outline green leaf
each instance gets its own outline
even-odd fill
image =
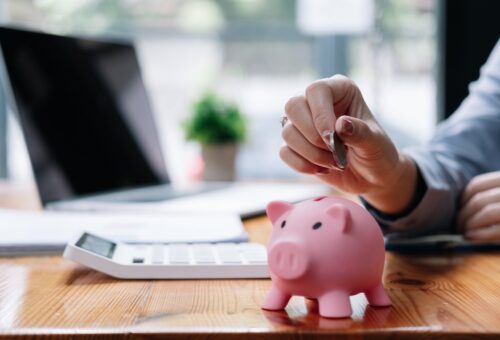
[[[227,102],[213,93],[207,93],[200,99],[194,103],[191,116],[185,121],[183,125],[187,139],[197,141],[204,145],[211,144],[240,143],[245,140],[247,132],[247,123],[241,114],[239,109],[235,104]]]

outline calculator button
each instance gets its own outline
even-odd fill
[[[189,258],[171,258],[169,262],[172,264],[188,264],[190,263]]]
[[[255,264],[263,264],[267,263],[267,259],[265,257],[251,258],[247,257],[247,259],[248,263]]]
[[[215,257],[211,256],[213,257],[195,257],[195,262],[201,264],[215,264],[216,262]]]
[[[162,245],[154,245],[153,247],[152,245],[152,250],[151,263],[154,264],[163,264],[164,262],[164,246]]]
[[[193,253],[195,262],[203,264],[212,264],[217,263],[214,254],[213,255],[212,245],[200,244],[198,245],[194,245],[192,249],[193,249]]]
[[[144,259],[142,258],[133,258],[132,261],[133,263],[138,264],[144,263]]]
[[[242,261],[239,250],[238,249],[235,244],[219,244],[221,245],[217,245],[217,252],[219,256],[220,261],[225,264],[231,264],[242,263]]]
[[[264,254],[260,253],[244,253],[244,257],[246,258],[249,263],[266,263],[267,261],[267,257],[265,253]]]
[[[189,264],[190,262],[190,260],[188,256],[171,256],[169,260],[170,263],[173,264]]]
[[[241,258],[236,256],[222,256],[221,258],[221,262],[227,264],[238,264],[242,263]]]
[[[241,251],[244,258],[245,258],[248,263],[253,264],[263,264],[267,263],[267,254],[266,250],[263,246],[256,244],[241,244]]]
[[[168,250],[169,260],[170,263],[175,264],[189,264],[190,262],[190,258],[188,245],[180,244],[178,245],[171,245]]]

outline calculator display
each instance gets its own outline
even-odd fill
[[[86,233],[77,241],[76,246],[94,253],[108,258],[112,258],[114,252],[116,247],[116,243],[107,240],[96,236]]]

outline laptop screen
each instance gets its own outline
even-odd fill
[[[169,181],[155,125],[143,82],[136,54],[132,45],[127,43],[107,42],[78,38],[58,36],[8,28],[0,28],[0,40],[6,71],[24,135],[38,189],[43,203],[98,193],[164,183]]]

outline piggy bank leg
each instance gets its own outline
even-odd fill
[[[351,316],[352,310],[348,293],[340,291],[332,291],[318,298],[319,306],[319,314],[324,317],[333,318],[347,318]]]
[[[261,309],[272,310],[281,310],[285,308],[291,297],[292,296],[284,292],[275,285],[273,284],[271,288],[266,297],[261,305]]]
[[[364,293],[370,305],[375,306],[390,306],[391,302],[384,288],[382,283],[379,283],[376,287]]]

